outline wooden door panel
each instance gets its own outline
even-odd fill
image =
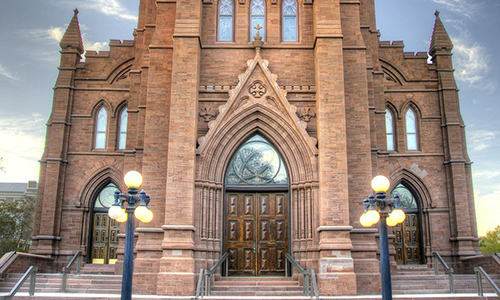
[[[418,219],[418,214],[407,214],[404,222],[393,227],[393,232],[395,236],[394,244],[396,252],[396,262],[399,264],[417,264],[421,263],[420,246],[419,228]]]
[[[270,275],[283,274],[286,262],[285,255],[288,246],[287,235],[287,219],[288,211],[286,194],[282,193],[228,193],[226,211],[226,250],[228,254],[229,263],[228,267],[231,275]]]

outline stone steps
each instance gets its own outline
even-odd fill
[[[223,278],[219,281],[215,281],[211,289],[211,296],[226,296],[230,297],[241,296],[273,296],[277,297],[290,296],[303,297],[303,287],[299,283],[299,282],[286,277],[226,277],[228,278]]]

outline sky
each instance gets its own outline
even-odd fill
[[[108,50],[109,39],[131,40],[137,24],[138,0],[17,0],[2,2],[0,13],[0,100],[0,156],[3,160],[4,172],[0,171],[0,182],[25,182],[39,179],[39,160],[42,156],[45,136],[45,126],[51,109],[54,83],[58,73],[59,55],[59,41],[73,15],[73,10],[77,7],[80,12],[78,16],[86,50]],[[500,58],[495,51],[500,48],[500,0],[375,0],[377,23],[383,41],[404,40],[405,52],[427,52],[435,19],[434,12],[439,9],[441,18],[454,44],[454,58],[455,75],[460,91],[461,111],[466,127],[469,155],[472,161],[477,220],[480,235],[500,225],[500,119],[498,115],[500,111],[500,73],[494,71],[500,69]]]

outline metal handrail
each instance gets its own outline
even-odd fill
[[[495,284],[491,278],[482,267],[478,266],[479,267],[474,267],[474,271],[476,275],[476,276],[478,295],[483,296],[484,292],[483,294],[482,276],[484,276],[499,298],[500,296],[500,291],[499,287]]]
[[[210,270],[206,270],[202,269],[200,271],[195,298],[193,299],[198,299],[207,296],[211,296],[211,277],[221,265],[225,262],[225,276],[228,277],[228,264],[227,260],[228,258],[228,254],[226,251],[221,257],[218,261]]]
[[[439,253],[435,252],[434,251],[433,255],[435,259],[434,264],[435,271],[435,275],[439,275],[439,265],[435,261],[440,262],[443,266],[445,270],[445,273],[448,274],[449,278],[450,293],[455,293],[454,280],[454,273],[453,268],[450,268],[446,263]]]
[[[62,277],[61,288],[61,292],[64,293],[66,292],[67,278],[67,273],[70,271],[76,259],[77,261],[77,267],[76,274],[78,275],[80,274],[81,266],[81,261],[82,251],[77,251],[70,261],[66,266],[62,268]]]
[[[303,275],[304,284],[303,285],[303,290],[304,296],[313,297],[319,298],[319,294],[316,279],[315,273],[313,269],[309,270],[306,270],[300,266],[298,262],[288,253],[285,253],[285,258],[296,268],[299,273]],[[288,271],[288,264],[285,264],[285,272],[286,276],[290,275]]]
[[[36,279],[36,275],[38,270],[38,266],[30,266],[28,269],[19,280],[16,284],[7,295],[1,297],[0,300],[11,300],[19,290],[25,282],[26,281],[28,277],[30,277],[29,294],[31,296],[33,296],[35,291]]]

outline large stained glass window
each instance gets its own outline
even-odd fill
[[[233,41],[234,8],[232,0],[220,0],[219,3],[218,14],[219,12],[218,27],[218,41]]]
[[[99,110],[97,114],[96,122],[95,141],[95,149],[105,149],[106,145],[107,127],[107,123],[108,115],[107,111],[103,105]]]
[[[255,135],[244,143],[237,151],[232,158],[229,164],[226,175],[226,185],[244,185],[248,186],[255,185],[288,185],[288,175],[282,158],[273,146],[265,139],[259,135]]]
[[[417,121],[415,111],[410,107],[406,113],[405,118],[406,130],[407,146],[407,150],[418,150],[418,141],[417,132]]]
[[[418,207],[417,201],[415,197],[411,191],[404,185],[402,184],[398,184],[394,189],[391,194],[391,197],[398,195],[400,199],[400,204],[402,209],[417,209]]]
[[[387,149],[389,151],[393,151],[395,150],[394,127],[394,119],[392,111],[390,109],[386,108],[385,116],[386,128]]]
[[[283,0],[282,5],[282,24],[283,28],[282,29],[283,41],[288,42],[294,42],[298,40],[297,37],[297,4],[296,0]]]
[[[266,12],[265,4],[264,0],[252,0],[250,8],[251,18],[251,28],[250,32],[251,34],[250,39],[252,42],[257,34],[257,30],[256,28],[258,24],[261,28],[259,31],[263,41],[267,40],[266,39],[266,17],[265,10]]]

